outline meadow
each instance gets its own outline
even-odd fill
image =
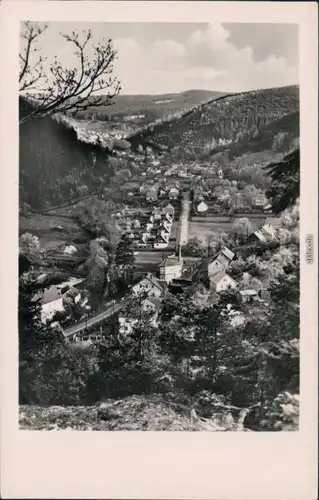
[[[229,217],[218,216],[206,216],[202,217],[198,216],[193,216],[189,223],[188,239],[198,238],[200,240],[205,241],[207,237],[214,236],[212,237],[217,238],[219,234],[224,233],[229,233],[232,229],[233,224],[236,219],[230,220]],[[266,216],[250,217],[247,215],[254,230],[258,229],[266,219]]]

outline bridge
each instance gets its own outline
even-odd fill
[[[85,331],[102,323],[110,317],[114,315],[121,310],[124,304],[124,296],[123,299],[117,302],[113,300],[106,304],[105,309],[101,312],[85,319],[65,329],[63,333],[65,338],[69,338],[80,334]]]

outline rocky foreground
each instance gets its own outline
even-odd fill
[[[114,430],[153,431],[244,431],[238,419],[234,419],[232,416],[219,413],[214,414],[212,418],[205,419],[198,416],[195,410],[186,406],[165,401],[161,395],[153,395],[151,396],[132,396],[118,401],[108,400],[95,406],[72,406],[66,407],[58,406],[40,407],[42,406],[24,405],[20,406],[19,419],[20,428],[30,430],[96,430],[109,431]]]

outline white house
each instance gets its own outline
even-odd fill
[[[162,214],[161,212],[161,208],[160,210],[157,206],[156,208],[154,208],[152,212],[152,217],[153,215],[154,221],[162,220],[161,219]]]
[[[183,260],[179,255],[179,258],[176,257],[170,258],[165,259],[164,261],[160,263],[159,267],[160,279],[166,281],[167,283],[171,283],[171,282],[174,278],[178,278],[181,277],[182,273],[183,265]]]
[[[267,203],[267,199],[264,193],[261,192],[252,198],[252,204],[256,207],[262,207]]]
[[[261,230],[268,236],[272,239],[274,239],[276,238],[277,230],[269,223],[263,225]]]
[[[55,313],[64,311],[64,304],[63,299],[71,295],[76,304],[80,301],[81,297],[81,292],[75,287],[84,281],[84,279],[70,278],[70,280],[57,285],[53,285],[50,287],[44,290],[41,299],[41,319],[43,323],[45,323],[53,318]],[[34,299],[40,298],[37,294]]]
[[[177,188],[173,187],[169,190],[169,197],[170,199],[174,199],[178,198],[179,194],[179,190]]]
[[[142,308],[144,312],[150,315],[149,320],[150,325],[156,327],[158,326],[158,318],[161,307],[161,301],[158,297],[154,297],[148,296],[142,303]]]
[[[208,270],[207,268],[209,278],[221,272],[226,270],[227,266],[224,262],[222,262],[216,258],[216,259],[208,264]]]
[[[175,211],[173,206],[170,204],[168,204],[168,205],[162,208],[162,213],[164,214],[168,214],[172,216],[174,215],[174,211]]]
[[[280,218],[267,218],[263,226],[262,227],[262,231],[267,234],[270,238],[275,239],[277,235],[278,230],[282,227],[282,222]]]
[[[75,255],[73,254],[77,253],[77,248],[73,245],[69,245],[64,248],[64,255]]]
[[[170,235],[171,231],[171,224],[167,221],[163,220],[160,225],[160,230],[164,230],[166,233]]]
[[[138,219],[135,219],[132,224],[134,228],[140,228],[140,223]]]
[[[146,244],[149,238],[149,234],[148,232],[144,232],[143,234],[142,232],[141,238],[141,242],[145,244]]]
[[[169,236],[164,230],[160,231],[160,232],[155,239],[154,244],[154,248],[163,249],[168,247],[169,241]]]
[[[256,290],[252,289],[246,289],[248,290],[244,290],[240,291],[240,294],[242,302],[245,303],[251,302],[253,300],[257,297],[258,297],[258,293]]]
[[[119,326],[119,333],[123,335],[132,333],[134,325],[138,322],[138,319],[134,318],[127,318],[126,316],[122,315],[121,314],[118,318]]]
[[[136,295],[143,293],[147,293],[148,296],[159,297],[161,296],[164,290],[163,286],[156,277],[155,277],[150,273],[149,273],[139,282],[132,287],[132,292]]]
[[[143,313],[148,315],[148,321],[151,326],[156,327],[158,326],[158,318],[161,306],[161,300],[157,297],[153,297],[149,296],[149,297],[142,301],[141,306]],[[134,326],[138,323],[139,319],[134,317],[130,318],[126,317],[124,313],[120,313],[118,320],[119,322],[119,332],[123,335],[132,333]]]
[[[146,193],[146,200],[150,202],[158,200],[157,199],[157,190],[154,188],[150,188]]]
[[[172,224],[173,220],[173,217],[169,214],[167,213],[163,214],[162,212],[162,219],[163,221],[167,221],[170,224]]]
[[[203,201],[201,201],[197,206],[197,212],[200,213],[206,213],[208,209],[208,205]]]
[[[46,302],[44,298],[42,302],[41,315],[41,320],[44,324],[48,321],[52,320],[56,312],[60,312],[64,311],[63,298],[61,295],[57,294],[55,299],[48,302]]]
[[[235,289],[237,286],[236,282],[224,271],[222,271],[212,276],[211,275],[210,282],[211,286],[216,293],[219,293],[225,291],[229,289]]]

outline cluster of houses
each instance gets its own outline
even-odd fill
[[[163,199],[176,200],[179,198],[180,192],[179,188],[175,185],[171,186],[172,187],[161,185],[155,184],[147,188],[143,186],[140,187],[140,192],[145,198],[148,203],[155,203],[159,199]]]
[[[278,231],[282,226],[282,222],[280,218],[268,217],[261,228],[253,232],[249,237],[249,241],[254,242],[258,242],[265,243],[276,240]]]
[[[153,209],[143,229],[143,231],[140,235],[138,246],[143,247],[151,244],[154,249],[164,249],[168,247],[171,234],[174,217],[174,207],[170,204],[169,204],[161,208],[157,207]]]
[[[237,290],[237,282],[227,274],[227,268],[234,258],[234,253],[225,246],[220,252],[207,266],[207,272],[210,285],[210,288],[217,293],[230,289]],[[275,241],[277,238],[277,231],[282,227],[282,222],[280,218],[267,218],[265,222],[260,229],[256,230],[248,239],[248,241],[256,241],[266,243],[264,242]],[[239,292],[243,303],[250,302],[258,297],[262,299],[268,297],[267,291],[263,290],[246,289]]]
[[[155,327],[157,326],[162,306],[162,298],[167,285],[149,272],[144,278],[133,286],[131,290],[133,296],[137,297],[139,296],[143,296],[140,306],[140,317],[130,317],[123,309],[119,314],[118,320],[119,324],[119,334],[127,334],[131,332],[134,326],[142,318],[143,312],[150,325]]]
[[[88,307],[86,303],[87,299],[82,299],[81,285],[85,280],[81,278],[72,278],[59,284],[53,285],[45,289],[43,293],[42,292],[35,295],[33,300],[40,300],[41,304],[41,320],[44,325],[51,321],[58,312],[63,313],[66,309],[68,301],[73,303],[73,305],[81,303],[84,308]],[[39,284],[46,278],[47,274],[38,275],[37,281]]]

